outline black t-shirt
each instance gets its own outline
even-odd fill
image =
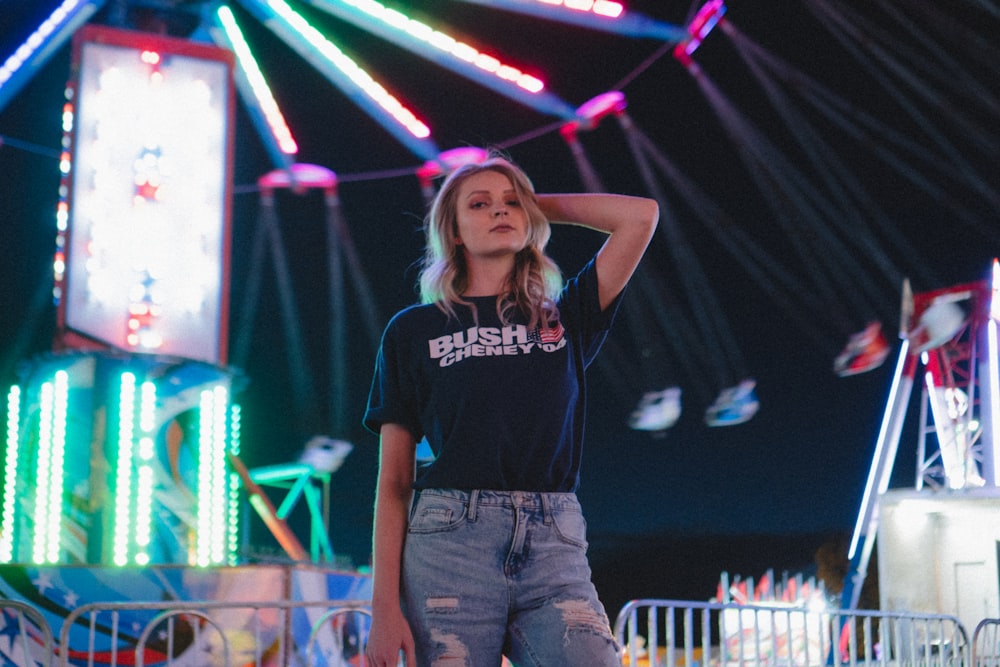
[[[496,296],[466,299],[477,306],[478,326],[468,306],[456,305],[458,318],[449,317],[434,305],[416,305],[398,312],[387,326],[380,346],[364,424],[376,434],[383,422],[404,425],[417,440],[426,437],[435,458],[418,470],[414,488],[450,488],[562,492],[575,491],[579,481],[585,414],[585,369],[593,360],[606,337],[621,299],[620,295],[604,312],[600,311],[595,264],[591,261],[565,285],[558,301],[560,321],[557,327],[529,331],[523,318],[515,317],[511,324],[502,325],[496,313]]]

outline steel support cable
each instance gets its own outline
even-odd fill
[[[639,263],[626,294],[627,304],[622,309],[629,330],[639,349],[638,371],[642,376],[647,389],[662,389],[666,384],[666,373],[657,373],[657,366],[646,360],[666,358],[664,339],[668,343],[689,377],[695,380],[701,380],[704,374],[699,369],[709,363],[710,356],[700,345],[686,346],[679,338],[678,331],[691,328],[687,318],[682,317],[672,318],[663,316],[664,294],[656,287],[663,281],[651,276],[646,260]],[[589,192],[602,192],[606,190],[577,133],[563,131],[563,137],[570,150],[585,188]],[[622,366],[610,367],[606,364],[600,364],[601,368],[616,379],[621,372]],[[639,299],[628,297],[636,290],[640,293]],[[656,322],[659,326],[650,326],[650,321]]]
[[[873,66],[853,42],[868,43],[868,38],[851,25],[844,26],[845,20],[837,14],[827,26],[832,34],[856,57],[910,118],[943,153],[940,161],[960,174],[967,185],[990,201],[1000,203],[999,195],[968,161],[950,139],[944,135],[939,126],[920,111],[904,92],[889,76]],[[895,73],[918,94],[927,88],[901,65],[882,50],[869,45],[869,51],[886,65],[889,72]],[[963,116],[957,108],[942,108],[946,116],[955,119]],[[940,107],[940,99],[924,94],[922,97]],[[982,138],[972,135],[971,147],[983,143]],[[829,13],[835,12],[824,5],[819,11]]]
[[[587,156],[576,132],[574,131],[563,131],[563,137],[565,142],[569,148],[579,175],[583,183],[585,189],[589,192],[597,193],[606,191],[604,186],[595,168]]]
[[[993,68],[1000,59],[1000,53],[997,49],[995,40],[990,38],[987,33],[977,34],[970,32],[969,27],[956,21],[952,6],[943,7],[937,4],[918,0],[909,0],[907,6],[923,13],[927,20],[940,31],[946,31],[956,40],[960,41],[966,54]],[[993,19],[1000,19],[1000,5],[988,0],[966,0],[966,4],[983,12]]]
[[[288,344],[287,350],[290,372],[290,381],[295,412],[299,427],[314,432],[318,426],[319,411],[313,379],[306,361],[305,349],[286,255],[277,216],[273,192],[263,191],[261,198],[261,205],[244,296],[240,330],[234,350],[234,364],[240,366],[246,363],[259,297],[260,286],[264,264],[264,251],[269,245],[277,285],[283,328]]]
[[[949,49],[937,43],[935,39],[895,6],[883,0],[875,0],[881,9],[916,40],[925,46],[928,51],[940,64],[944,72],[936,78],[944,85],[950,86],[955,94],[963,96],[969,104],[981,105],[991,112],[996,113],[1000,112],[1000,99],[993,90],[981,82],[953,57],[949,54]],[[963,44],[970,42],[983,53],[983,62],[995,67],[1000,57],[1000,51],[984,39],[973,39],[979,37],[963,25],[961,34],[955,33],[952,38]],[[951,20],[938,12],[933,23],[938,27],[943,20]],[[894,41],[885,31],[881,31],[888,44]],[[909,54],[904,54],[903,61],[911,62]],[[933,70],[929,70],[928,74],[933,74]],[[966,49],[967,53],[973,49]]]
[[[947,109],[950,119],[965,121],[964,109],[981,106],[986,110],[998,110],[997,96],[935,43],[934,39],[894,8],[880,1],[881,9],[904,30],[922,45],[922,51],[847,7],[830,8],[837,14],[837,20],[854,39],[856,43],[863,45],[880,61],[885,64],[887,72],[895,73],[901,82],[907,83],[911,89],[926,101],[939,107],[957,97],[965,101]],[[949,93],[938,92],[931,84],[943,89],[950,89]]]
[[[775,80],[765,72],[760,62],[752,56],[747,47],[749,40],[726,22],[725,32],[779,114],[785,121],[786,126],[804,152],[813,168],[831,194],[829,202],[832,207],[840,207],[839,211],[829,211],[826,216],[833,225],[842,230],[844,240],[865,253],[874,263],[890,285],[897,286],[901,284],[904,274],[882,248],[872,231],[868,218],[854,201],[872,207],[877,216],[877,207],[845,164],[838,157],[833,147],[820,136],[787,96],[777,85]],[[900,248],[900,250],[913,252],[911,247]],[[916,255],[904,254],[911,257]]]
[[[735,107],[704,73],[698,72],[698,79],[732,138],[742,137],[754,162],[748,167],[756,179],[759,171],[771,175],[773,185],[787,198],[789,204],[807,221],[820,221],[826,218],[825,211],[834,207],[828,197],[824,197],[804,175],[798,167],[744,116],[738,113]],[[858,311],[872,313],[895,309],[895,301],[889,304],[875,288],[867,273],[835,234],[825,224],[811,224],[810,228],[819,240],[814,246],[810,261],[816,263],[815,275],[821,275],[820,267],[825,266],[828,273],[838,279],[841,288],[836,292],[841,298],[848,297]],[[767,195],[770,188],[762,187],[762,191]],[[881,308],[873,305],[883,302]]]
[[[244,369],[249,356],[250,345],[253,335],[254,322],[259,301],[260,287],[265,265],[268,234],[262,208],[258,213],[249,260],[249,266],[243,288],[243,300],[239,311],[240,316],[236,329],[236,338],[230,349],[230,363],[239,368]]]
[[[344,235],[342,219],[333,203],[336,198],[335,194],[328,192],[323,194],[326,207],[327,245],[328,294],[330,313],[330,320],[328,330],[330,348],[329,353],[329,412],[331,421],[328,431],[338,437],[346,437],[347,356],[347,317],[345,303],[343,265],[340,238]]]
[[[828,305],[844,333],[849,333],[853,327],[847,314],[843,311],[840,301],[840,293],[832,284],[831,277],[838,274],[834,271],[823,271],[819,269],[824,259],[823,253],[819,253],[815,243],[806,243],[801,226],[797,225],[788,215],[786,203],[779,195],[788,196],[781,181],[773,172],[773,168],[764,161],[757,148],[751,144],[752,134],[756,134],[745,119],[741,119],[735,108],[707,76],[698,70],[692,73],[733,143],[751,178],[772,212],[775,220],[783,230],[786,238],[798,255],[802,265],[808,272],[819,295]]]
[[[949,164],[963,175],[968,185],[992,202],[1000,206],[1000,196],[965,158],[958,149],[923,112],[919,109],[890,77],[873,65],[856,44],[866,44],[870,52],[914,91],[937,106],[941,106],[939,96],[930,94],[929,89],[893,58],[873,44],[871,39],[864,35],[857,26],[847,23],[844,15],[851,13],[841,6],[836,12],[822,0],[810,0],[806,4],[822,22],[824,15],[828,20],[823,22],[830,32],[882,86],[891,97],[913,121],[943,152]],[[960,116],[957,110],[945,109],[947,116]]]
[[[817,327],[815,323],[829,317],[829,312],[813,293],[804,293],[801,289],[801,280],[782,268],[781,263],[766,251],[690,178],[683,174],[655,145],[637,126],[635,131],[663,175],[717,240],[744,269],[776,305],[781,307],[806,332],[817,339],[824,338],[829,328]],[[794,300],[798,300],[813,314],[807,318]]]
[[[689,315],[683,313],[675,301],[667,298],[661,285],[665,281],[661,276],[653,276],[647,262],[641,262],[632,278],[626,298],[633,292],[637,292],[625,312],[628,326],[641,351],[647,353],[638,362],[646,380],[653,388],[662,389],[665,381],[656,382],[666,375],[650,373],[656,370],[648,360],[657,358],[665,343],[673,352],[672,358],[676,360],[689,380],[697,386],[700,395],[707,397],[719,388],[717,383],[710,389],[706,387],[706,376],[703,369],[717,365],[704,340],[693,329]]]
[[[362,308],[363,322],[370,340],[377,346],[381,339],[383,325],[372,287],[343,215],[339,197],[334,198],[330,214],[336,218],[337,241],[346,261],[350,276],[355,283],[355,293],[361,304]]]
[[[708,280],[681,228],[658,183],[640,142],[631,134],[632,121],[625,113],[618,116],[630,150],[648,190],[660,204],[660,221],[658,228],[666,238],[680,279],[685,289],[699,330],[711,346],[721,350],[726,364],[714,364],[721,387],[728,387],[736,380],[746,375],[746,364],[735,342],[735,337],[725,319],[724,311],[710,287]]]
[[[704,369],[716,366],[715,356],[703,337],[692,326],[690,315],[684,311],[679,303],[668,295],[662,286],[666,278],[653,274],[649,264],[641,261],[630,283],[629,292],[626,296],[631,302],[625,312],[629,329],[640,346],[640,350],[663,346],[663,341],[673,352],[672,357],[678,364],[703,401],[709,401],[719,390],[720,382],[717,378],[710,383]],[[643,366],[649,366],[648,358],[656,358],[655,350],[638,362]],[[649,374],[646,368],[647,380],[653,384],[658,379]],[[654,388],[661,389],[669,383],[661,381]],[[634,299],[628,295],[636,292]]]
[[[871,37],[863,37],[862,40],[877,61],[884,64],[887,73],[893,74],[900,83],[913,92],[918,100],[941,112],[939,118],[943,118],[969,141],[964,152],[977,151],[984,156],[994,156],[1000,149],[1000,140],[993,132],[993,128],[973,119],[967,111],[973,105],[995,106],[992,95],[987,92],[984,99],[978,99],[968,90],[963,90],[954,86],[955,82],[945,74],[938,74],[928,67],[921,71],[917,68],[922,60],[911,50],[913,61],[907,57],[902,58],[882,46],[872,43]],[[937,133],[946,148],[950,149],[952,156],[959,159],[958,165],[964,172],[977,176],[969,181],[978,184],[980,177],[978,170],[974,169],[961,151],[945,139],[943,133]],[[921,125],[938,129],[937,121],[932,121],[920,113]],[[935,79],[953,90],[943,91],[931,86]],[[876,38],[892,41],[887,34]],[[884,32],[870,27],[868,32]],[[899,51],[905,50],[904,46],[897,42]],[[917,106],[911,105],[916,112]]]
[[[902,149],[911,155],[923,153],[922,162],[942,177],[953,182],[953,174],[945,170],[942,163],[938,161],[923,148],[914,144],[891,127],[870,115],[817,88],[802,89],[803,98],[810,102],[815,110],[840,129],[863,145],[884,163],[943,208],[953,214],[956,219],[988,238],[1000,239],[996,227],[983,221],[981,217],[965,206],[961,200],[949,195],[937,181],[929,177],[918,167],[890,148]]]
[[[681,359],[691,384],[695,385],[703,402],[709,402],[723,389],[733,384],[733,380],[717,380],[711,384],[703,369],[710,366],[717,358],[716,350],[690,322],[690,317],[677,299],[667,299],[657,287],[662,281],[647,280],[645,284],[647,293],[657,299],[647,298],[644,305],[648,311],[660,319],[661,326],[665,328],[667,339],[677,352],[677,358]]]
[[[611,336],[605,344],[612,354],[606,358],[604,349],[598,358],[598,366],[605,372],[622,396],[634,406],[634,391],[640,388],[640,393],[661,390],[680,383],[677,377],[678,372],[687,378],[684,386],[693,387],[702,400],[709,400],[719,389],[715,386],[709,387],[703,370],[710,355],[691,327],[689,318],[664,296],[662,288],[657,288],[657,278],[648,274],[648,270],[641,263],[629,284],[621,310],[629,343],[635,349],[623,352],[624,343]],[[644,383],[642,387],[636,387],[636,383],[625,383],[622,378],[640,376]]]
[[[739,377],[743,377],[745,367],[738,349],[734,350],[734,337],[719,327],[712,313],[716,313],[723,317],[722,310],[709,286],[708,280],[697,261],[695,254],[680,230],[676,215],[655,180],[646,158],[629,137],[630,147],[650,194],[658,201],[660,208],[660,222],[658,227],[663,234],[673,261],[675,274],[682,286],[689,310],[693,316],[694,327],[687,326],[674,332],[675,340],[683,336],[685,348],[706,350],[700,356],[705,366],[713,368],[717,388],[730,386]],[[652,281],[644,284],[655,295],[652,286],[662,281]],[[667,320],[674,322],[687,320],[681,317],[674,317]],[[708,349],[722,351],[721,355],[707,353]],[[663,302],[661,298],[653,302]]]
[[[796,83],[804,100],[809,101],[818,113],[871,150],[875,150],[883,145],[894,147],[899,152],[933,169],[937,176],[956,184],[960,183],[939,155],[900,131],[897,127],[879,119],[862,109],[822,87],[803,79],[797,79]],[[893,160],[885,159],[886,163],[897,168],[900,173],[917,170],[913,165],[905,163],[900,157]]]
[[[984,90],[985,98],[981,99],[976,94],[981,87],[974,79],[970,89],[958,85],[960,77],[965,83],[969,76],[967,72],[958,77],[952,73],[942,72],[919,53],[854,11],[842,5],[834,7],[823,0],[812,0],[813,12],[840,43],[881,83],[890,87],[890,92],[902,96],[894,84],[894,79],[907,88],[923,101],[945,113],[942,117],[959,127],[966,126],[967,134],[977,140],[974,146],[986,154],[994,154],[998,148],[995,141],[982,143],[981,135],[988,134],[988,129],[976,126],[962,110],[969,105],[996,106],[993,94]],[[916,115],[911,116],[926,129],[935,127],[907,98],[896,98],[900,103]],[[934,132],[932,136],[939,139],[939,146],[957,158],[961,155],[941,134]],[[933,81],[942,87],[952,88],[951,94],[946,94],[932,87]],[[965,104],[952,104],[953,95],[967,98]],[[884,69],[880,70],[875,64],[881,64]],[[829,18],[824,22],[820,14]],[[891,45],[891,50],[882,45]]]
[[[1000,18],[1000,6],[991,0],[966,0],[968,4],[970,4],[987,12],[997,18]]]
[[[758,168],[770,176],[774,185],[797,214],[798,223],[807,222],[812,235],[812,257],[818,272],[823,270],[835,279],[839,285],[837,295],[851,302],[855,310],[871,313],[883,310],[876,306],[882,298],[864,269],[838,236],[823,221],[827,219],[826,210],[834,207],[829,199],[819,192],[797,166],[762,133],[744,117],[739,119],[740,131],[746,135]],[[887,306],[890,310],[896,308],[894,301]],[[802,232],[801,224],[797,224],[798,233]]]
[[[857,206],[850,206],[848,212],[860,221],[870,219],[876,223],[881,234],[898,252],[899,256],[915,258],[917,253],[895,225],[889,224],[890,217],[873,198],[855,174],[816,133],[800,112],[796,111],[786,95],[779,91],[773,79],[763,71],[765,67],[787,84],[797,84],[808,78],[748,38],[731,23],[725,22],[724,30],[738,52],[755,74],[781,113],[787,115],[790,129],[801,136],[800,141],[815,165],[822,170],[821,174],[837,201],[857,202]],[[870,228],[865,236],[869,251],[876,254],[878,264],[891,284],[900,284],[903,273],[881,252],[879,245],[871,239]],[[906,275],[922,280],[927,284],[935,284],[936,279],[921,261],[907,268]],[[830,168],[822,169],[825,163],[830,163]],[[809,81],[810,87],[817,86],[815,82]]]
[[[349,377],[347,371],[347,326],[348,318],[346,310],[344,261],[355,288],[354,293],[360,303],[361,316],[372,348],[378,347],[381,337],[381,324],[373,291],[343,215],[339,197],[335,190],[324,193],[325,200],[328,243],[328,268],[330,279],[331,329],[330,337],[331,353],[331,389],[330,394],[332,422],[332,433],[345,437],[349,430],[346,414]]]

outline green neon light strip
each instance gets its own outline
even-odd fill
[[[128,563],[129,551],[129,538],[132,526],[131,509],[135,411],[135,375],[127,372],[121,375],[119,401],[118,437],[116,475],[114,494],[116,503],[112,550],[112,562],[122,567]]]
[[[154,451],[153,431],[156,423],[156,387],[153,382],[147,381],[142,384],[140,395],[139,422],[140,435],[138,453],[139,465],[137,471],[135,514],[134,562],[139,565],[145,565],[149,563],[148,547],[150,543],[153,487],[153,470],[149,462],[153,459]]]
[[[54,564],[59,562],[61,547],[62,511],[64,484],[68,391],[68,375],[66,371],[56,371],[53,391],[52,440],[49,476],[49,498],[48,507],[46,549],[45,559],[47,563]]]
[[[210,565],[210,550],[211,514],[210,501],[212,477],[210,454],[212,446],[213,430],[213,395],[211,391],[204,390],[200,396],[198,459],[197,503],[195,565],[204,566]]]
[[[227,447],[228,392],[224,386],[219,386],[201,393],[199,422],[198,507],[195,564],[202,567],[226,562],[227,558],[229,502],[229,482],[225,462]]]
[[[240,546],[239,539],[240,497],[242,485],[238,473],[230,472],[229,477],[228,531],[228,564],[236,565]],[[230,454],[239,457],[241,445],[241,409],[239,405],[233,405],[230,410]]]
[[[19,386],[15,385],[9,389],[7,403],[6,446],[4,465],[4,480],[2,514],[0,521],[0,563],[10,563],[13,559],[13,538],[14,526],[17,504],[17,471],[19,460],[19,446],[20,432],[19,428],[21,391]]]
[[[49,524],[49,488],[50,478],[48,473],[51,463],[52,435],[52,420],[54,409],[54,387],[52,382],[44,382],[40,388],[38,452],[36,475],[37,482],[35,490],[34,529],[32,548],[32,563],[43,564],[46,556],[48,535],[46,528]]]
[[[211,453],[212,473],[213,477],[211,505],[212,509],[211,554],[212,563],[217,565],[226,561],[226,537],[228,525],[228,476],[225,463],[226,462],[228,421],[228,392],[225,387],[219,386],[214,390],[213,413],[213,422],[214,428]]]

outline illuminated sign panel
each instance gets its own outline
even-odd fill
[[[60,233],[56,272],[62,327],[71,348],[76,335],[130,352],[161,354],[224,364],[226,350],[233,99],[231,51],[159,36],[90,26],[77,33],[74,54],[76,78],[65,121],[73,158],[64,165],[67,223]]]

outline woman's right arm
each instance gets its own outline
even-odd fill
[[[366,651],[369,664],[378,667],[397,667],[400,650],[404,654],[407,666],[416,665],[412,633],[402,613],[400,602],[400,585],[402,554],[412,494],[415,466],[415,439],[409,431],[401,425],[388,423],[380,426],[380,460],[376,494],[373,554],[372,624]]]

